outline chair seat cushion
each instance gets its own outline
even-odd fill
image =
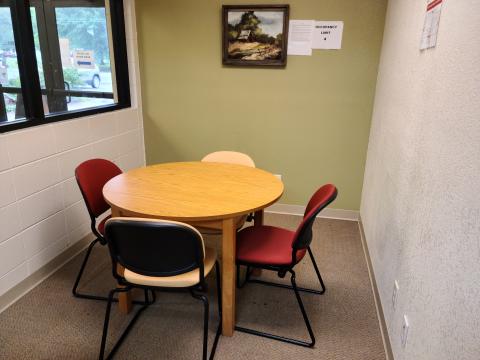
[[[133,284],[158,287],[173,287],[171,288],[188,287],[193,286],[199,283],[200,275],[199,269],[196,269],[189,272],[174,276],[164,277],[145,276],[134,272],[126,268],[124,272],[124,278],[129,282]],[[205,248],[204,271],[204,276],[208,275],[212,269],[217,258],[216,250],[212,248],[207,247]]]
[[[272,226],[252,226],[244,229],[237,233],[237,238],[236,257],[238,261],[246,263],[279,266],[286,266],[291,264],[292,260],[292,243],[295,235],[294,231]],[[297,262],[301,260],[305,254],[306,250],[297,251]]]

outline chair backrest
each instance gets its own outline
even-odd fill
[[[104,199],[102,191],[105,184],[114,177],[122,173],[121,169],[111,161],[103,159],[92,159],[84,162],[77,166],[75,170],[75,176],[89,213],[92,219],[96,218],[102,214],[110,208]]]
[[[337,190],[335,186],[331,184],[326,184],[319,188],[313,195],[307,205],[303,220],[297,229],[294,238],[292,245],[293,250],[292,261],[296,263],[296,251],[301,250],[308,248],[312,240],[312,226],[315,219],[319,212],[323,210],[327,206],[334,201],[337,195]]]
[[[112,259],[113,273],[116,278],[121,279],[116,271],[117,263],[134,272],[142,275],[159,277],[179,275],[200,268],[200,282],[204,281],[203,266],[205,253],[203,239],[198,230],[187,224],[177,222],[153,219],[131,218],[119,218],[111,218],[106,222],[105,235]]]
[[[238,152],[232,151],[219,151],[208,154],[200,161],[205,162],[213,162],[226,163],[242,165],[251,167],[255,167],[255,164],[252,158],[246,154]]]

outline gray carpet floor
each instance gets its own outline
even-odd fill
[[[322,219],[317,219],[314,225],[314,237],[312,248],[327,288],[325,295],[301,294],[317,340],[315,348],[309,349],[237,332],[231,338],[221,337],[215,359],[329,359],[367,360],[386,359],[383,346],[358,228],[356,222]],[[97,359],[105,311],[105,302],[73,298],[70,291],[83,256],[83,252],[6,310],[0,314],[0,359]],[[144,312],[116,355],[115,359],[201,359],[202,333],[202,304],[187,293],[158,293],[157,302]],[[307,333],[293,291],[248,283],[243,289],[237,291],[237,324],[300,339],[307,339]],[[82,291],[104,293],[114,286],[106,248],[98,247],[94,251],[83,281]],[[307,287],[318,287],[311,261],[306,257],[297,267],[297,285]],[[126,325],[131,315],[123,316],[113,308],[108,352],[116,337]],[[298,216],[266,214],[265,223],[295,229],[300,220]],[[211,301],[210,346],[218,323],[214,277],[210,274],[209,295]],[[209,236],[207,243],[216,244],[220,239],[216,236]],[[262,278],[276,279],[276,275],[263,272]]]

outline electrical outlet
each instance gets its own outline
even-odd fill
[[[409,328],[409,322],[407,317],[408,316],[404,314],[401,336],[401,344],[404,349],[406,346]]]
[[[276,176],[281,182],[282,180],[282,175],[278,174],[274,174],[275,178]]]
[[[397,297],[398,297],[399,285],[397,280],[395,280],[394,283],[392,295],[392,307],[394,311],[396,307]]]

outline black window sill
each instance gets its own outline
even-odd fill
[[[30,119],[23,119],[12,121],[0,122],[0,133],[4,133],[15,130],[53,123],[66,120],[106,113],[123,109],[130,108],[132,104],[128,103],[129,104],[119,104],[100,106],[93,108],[70,111],[63,113],[58,113],[50,115],[46,115],[45,118],[37,119],[34,118]]]

